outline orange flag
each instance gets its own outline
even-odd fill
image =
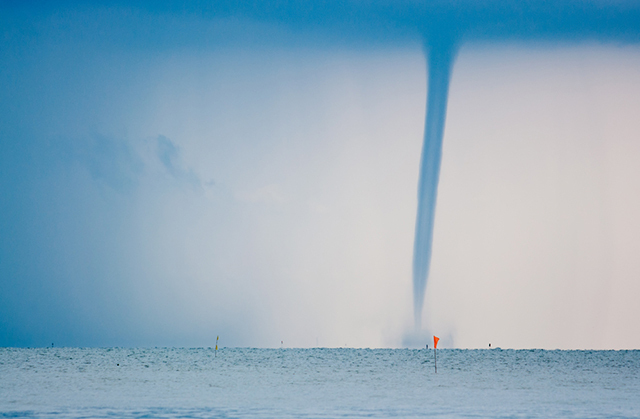
[[[439,339],[438,337],[434,336],[434,349],[438,347],[437,346]]]

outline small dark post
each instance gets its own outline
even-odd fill
[[[433,337],[434,339],[434,359],[435,373],[437,373],[437,346],[439,339],[439,338],[434,335]]]

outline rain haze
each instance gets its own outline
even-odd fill
[[[286,347],[424,347],[432,333],[440,335],[442,347],[605,349],[640,348],[640,125],[640,5],[630,2],[473,2],[346,2],[194,4],[37,2],[26,5],[3,3],[0,9],[0,346],[213,346],[219,334],[223,346]],[[422,159],[428,96],[434,121],[442,120],[441,150]],[[422,213],[425,228],[415,227]],[[429,176],[420,167],[437,169]]]

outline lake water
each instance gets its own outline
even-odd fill
[[[79,417],[272,418],[295,417],[314,418],[355,417],[640,417],[640,351],[465,350],[438,349],[438,373],[434,373],[434,350],[384,349],[254,349],[224,348],[216,352],[211,348],[189,349],[167,348],[148,349],[56,348],[22,349],[0,348],[0,417]]]

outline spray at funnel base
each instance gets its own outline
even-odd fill
[[[432,242],[438,184],[441,162],[442,148],[450,75],[454,52],[452,44],[448,42],[431,42],[427,48],[428,78],[427,107],[418,191],[418,205],[415,232],[413,266],[413,286],[415,326],[416,330],[420,330],[423,307],[427,281],[429,274],[432,251]]]

